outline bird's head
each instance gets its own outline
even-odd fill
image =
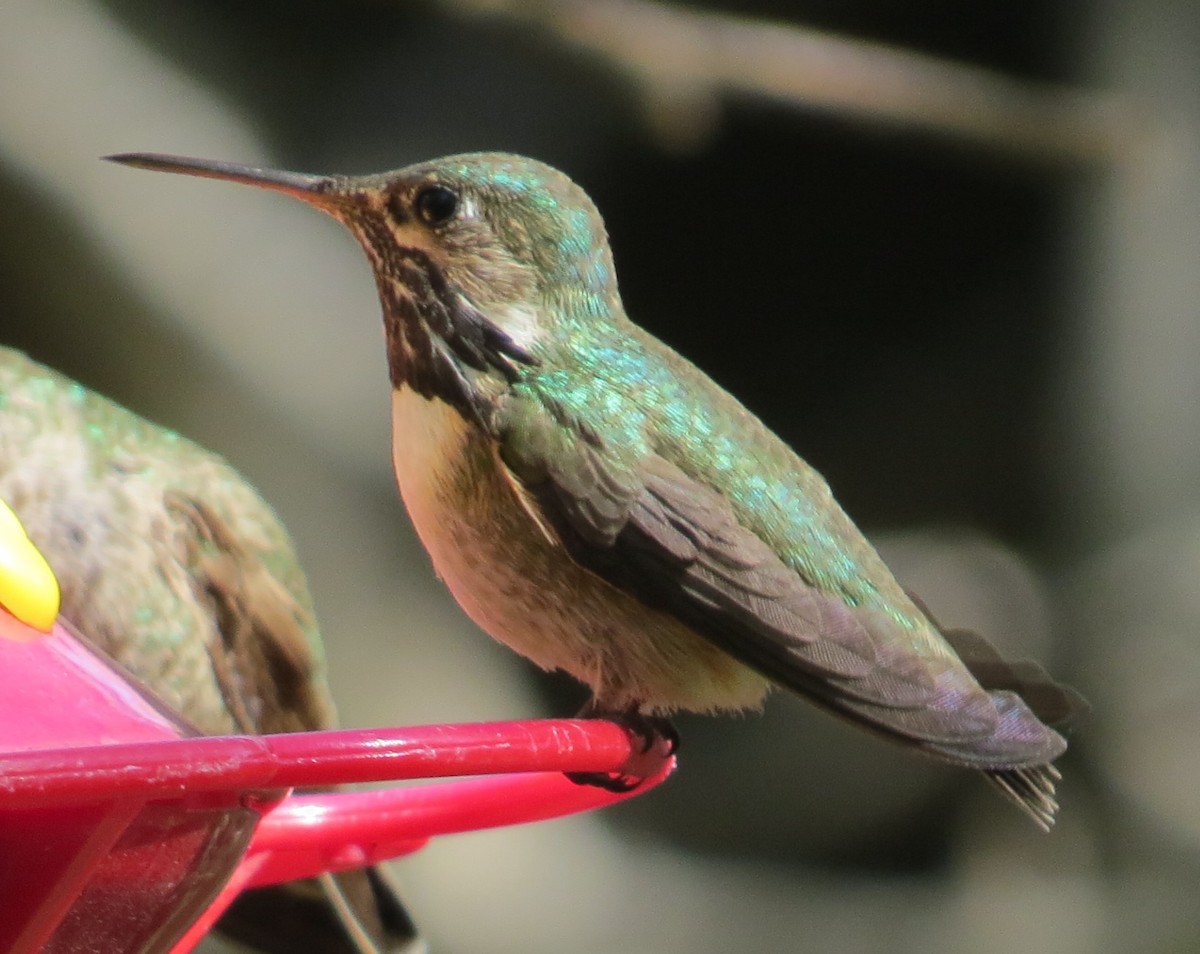
[[[377,277],[389,343],[389,362],[394,383],[408,380],[431,362],[511,378],[551,349],[556,336],[571,334],[573,323],[611,321],[620,311],[614,269],[602,219],[587,194],[564,174],[535,160],[509,154],[477,153],[446,157],[386,173],[356,177],[300,174],[207,160],[152,154],[131,154],[109,157],[126,165],[233,181],[286,193],[322,210],[349,228],[365,250]]]

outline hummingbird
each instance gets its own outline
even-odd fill
[[[1079,711],[1083,700],[1031,662],[1009,663],[981,637],[942,628],[902,586],[836,501],[824,479],[742,404],[692,363],[632,322],[623,307],[605,224],[587,193],[564,174],[534,159],[499,153],[460,154],[368,176],[311,175],[180,156],[138,153],[107,157],[128,166],[226,180],[282,192],[334,217],[357,239],[372,266],[381,304],[391,385],[392,455],[399,491],[435,569],[465,612],[484,630],[544,669],[565,671],[592,689],[586,714],[620,719],[650,744],[677,742],[667,718],[675,711],[713,712],[757,707],[775,684],[880,736],[934,758],[979,771],[1045,830],[1057,812],[1054,762],[1067,746],[1052,726]]]
[[[186,719],[198,734],[274,733],[326,729],[337,723],[309,588],[286,529],[263,498],[223,459],[175,433],[155,425],[13,349],[0,347],[0,492],[56,574],[62,593],[61,614],[81,636]],[[218,924],[218,930],[270,954],[300,949],[328,954],[378,954],[417,951],[416,931],[384,873],[371,869],[244,893]]]

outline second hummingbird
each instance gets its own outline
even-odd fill
[[[111,658],[196,731],[214,735],[295,732],[332,728],[337,721],[325,669],[323,645],[306,579],[286,529],[261,495],[222,458],[12,349],[0,345],[0,496],[12,509],[57,576],[62,595],[62,616],[90,646]],[[266,954],[303,950],[312,954],[414,954],[425,949],[385,870],[373,868],[324,875],[319,879],[244,891],[222,917],[215,929]]]
[[[900,745],[981,772],[1045,829],[1054,823],[1056,760],[1067,744],[1048,724],[1073,713],[1082,701],[1030,663],[1008,665],[980,637],[943,630],[903,588],[834,499],[825,481],[759,420],[699,369],[630,321],[623,309],[604,223],[589,197],[564,174],[515,154],[479,153],[448,157],[371,177],[315,176],[149,153],[110,157],[127,165],[236,181],[287,193],[331,215],[356,237],[372,264],[383,310],[392,396],[394,468],[405,504],[437,571],[465,611],[486,631],[544,668],[565,670],[592,688],[591,714],[621,717],[645,734],[670,733],[661,718],[676,710],[734,710],[758,705],[772,682]]]

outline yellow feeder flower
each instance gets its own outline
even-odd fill
[[[40,631],[49,632],[59,612],[61,596],[58,582],[46,559],[29,538],[18,517],[4,501],[0,500],[0,604],[19,620]]]

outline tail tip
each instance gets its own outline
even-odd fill
[[[984,776],[1032,820],[1039,828],[1048,833],[1053,829],[1059,807],[1056,797],[1056,784],[1063,776],[1050,762],[1039,765],[1018,768],[986,770]]]

